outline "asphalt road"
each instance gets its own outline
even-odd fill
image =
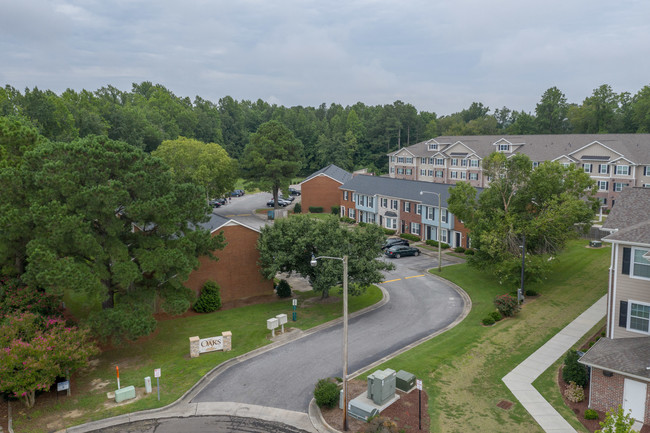
[[[305,431],[285,424],[252,418],[229,416],[197,416],[188,418],[168,418],[157,420],[148,420],[129,423],[96,430],[99,433],[176,433],[181,432],[204,433],[231,433],[235,432],[250,433],[306,433]]]
[[[262,225],[268,224],[266,220],[254,215],[254,210],[262,208],[266,208],[266,203],[272,199],[272,194],[267,192],[253,194],[246,194],[241,197],[231,197],[231,202],[218,208],[213,209],[213,213],[224,217],[233,219],[256,229],[259,229]],[[293,203],[300,202],[300,196],[296,196]],[[267,209],[272,210],[272,208]]]
[[[350,374],[408,345],[449,325],[462,313],[464,301],[456,291],[442,282],[425,273],[425,269],[433,266],[433,257],[426,255],[392,260],[398,267],[386,275],[386,282],[382,284],[390,296],[390,302],[380,308],[349,320],[349,369]],[[211,381],[192,399],[192,403],[209,402],[236,402],[306,412],[313,393],[314,384],[321,378],[342,376],[342,325],[323,330],[270,351],[231,367]]]

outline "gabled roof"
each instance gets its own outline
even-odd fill
[[[639,244],[650,244],[650,188],[630,187],[625,187],[620,193],[613,208],[602,228],[615,232],[603,238],[604,241],[625,242]]]
[[[401,199],[423,204],[437,206],[439,201],[435,194],[424,194],[420,195],[420,191],[439,193],[441,197],[442,207],[446,208],[449,195],[448,188],[455,186],[452,184],[443,184],[424,181],[419,181],[362,175],[358,175],[353,178],[341,186],[339,189],[352,191],[361,194],[372,196],[381,196]],[[479,189],[479,194],[482,190],[483,189]]]
[[[239,225],[259,233],[259,230],[235,220],[211,213],[210,218],[207,222],[201,223],[198,225],[203,229],[213,233],[218,230],[225,226],[234,225]]]
[[[634,338],[620,338],[616,339],[600,338],[579,361],[580,363],[594,367],[636,377],[650,382],[650,370],[646,369],[650,366],[650,337],[636,337]]]
[[[322,175],[329,177],[338,182],[342,184],[344,183],[353,177],[353,175],[347,171],[333,164],[331,164],[313,173],[303,180],[300,185],[317,176]]]

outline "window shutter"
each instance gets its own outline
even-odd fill
[[[628,302],[626,301],[620,301],[619,325],[619,327],[623,327],[626,328],[627,326],[627,310]]]
[[[607,174],[611,173],[610,172],[610,166],[608,163],[607,168]]]
[[[622,274],[627,275],[631,274],[630,273],[630,268],[631,252],[631,248],[623,248],[623,253],[622,270]]]

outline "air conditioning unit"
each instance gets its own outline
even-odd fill
[[[367,377],[368,383],[367,398],[371,400],[376,404],[381,406],[389,400],[395,395],[396,383],[396,372],[390,368],[385,370],[378,370]]]

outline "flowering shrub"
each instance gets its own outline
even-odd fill
[[[61,314],[60,303],[60,297],[56,296],[23,284],[20,280],[11,278],[4,277],[0,279],[0,315],[10,314],[16,312],[32,312],[47,316]]]
[[[584,391],[582,386],[578,385],[574,382],[570,382],[570,383],[567,387],[564,392],[564,396],[571,402],[576,403],[583,401],[585,397]]]
[[[504,317],[510,317],[515,315],[519,311],[520,307],[517,299],[509,294],[506,294],[498,296],[494,299],[494,303],[500,314]]]

